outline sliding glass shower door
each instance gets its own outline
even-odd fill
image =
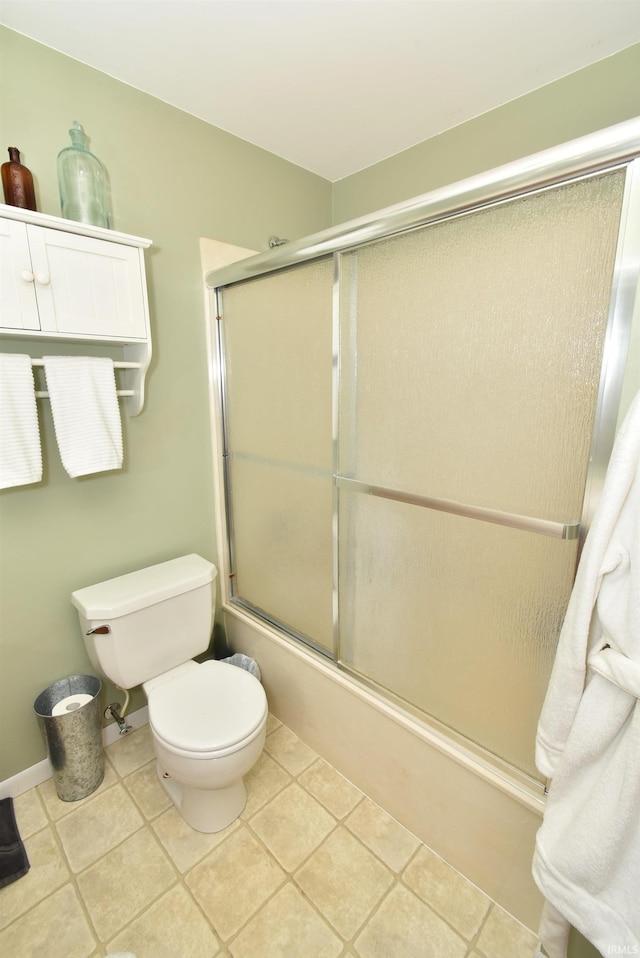
[[[577,539],[568,538],[580,522],[607,320],[625,175],[611,173],[503,203],[344,254],[341,282],[342,363],[339,436],[340,659],[350,667],[458,733],[535,777],[532,740],[575,570]]]
[[[444,730],[497,763],[539,782],[533,759],[535,729],[575,571],[594,422],[596,417],[627,171],[623,166],[454,213],[374,241],[358,242],[303,262],[218,287],[218,299],[231,600],[306,642],[425,722]]]
[[[294,270],[263,277],[224,291],[224,352],[226,368],[227,508],[232,532],[233,590],[238,600],[322,649],[333,652],[333,537],[332,330],[333,264],[330,258]]]

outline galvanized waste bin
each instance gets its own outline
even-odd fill
[[[102,739],[100,704],[99,696],[102,683],[97,677],[89,675],[74,675],[59,680],[41,692],[34,702],[34,709],[43,732],[53,770],[53,778],[58,797],[63,801],[70,802],[79,800],[91,794],[101,783],[104,777],[105,763]]]

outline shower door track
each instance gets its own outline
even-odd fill
[[[236,262],[208,273],[205,278],[207,287],[215,289],[363,245],[461,213],[561,184],[567,181],[625,165],[640,155],[640,121],[639,117],[443,187],[413,199],[286,244]]]

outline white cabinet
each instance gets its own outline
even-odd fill
[[[35,291],[35,285],[30,253],[24,224],[5,219],[0,219],[0,323],[14,328],[39,329],[39,322]]]
[[[87,343],[112,343],[122,345],[125,361],[140,364],[141,373],[126,371],[127,384],[137,397],[129,406],[134,415],[142,406],[144,376],[151,357],[151,345],[144,257],[144,249],[152,244],[149,240],[38,213],[0,205],[0,337],[25,338],[52,342],[63,340]]]
[[[2,261],[0,277],[0,327],[89,338],[125,340],[145,340],[148,332],[143,250],[140,246],[68,231],[60,226],[40,225],[5,217],[6,208],[0,208],[0,229]],[[71,221],[59,220],[66,228]]]

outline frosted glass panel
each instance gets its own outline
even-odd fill
[[[333,261],[323,260],[223,290],[223,331],[225,352],[228,474],[229,482],[228,503],[233,541],[234,586],[236,595],[332,653],[333,649],[333,562],[332,541],[333,449],[332,426],[332,323]]]
[[[351,477],[412,492],[562,522],[580,518],[609,301],[625,172],[615,172],[525,197],[386,240],[343,255],[344,289],[341,294],[342,385],[340,423],[340,473]]]
[[[231,463],[231,480],[235,549],[236,589],[238,595],[290,628],[333,652],[333,607],[332,486],[331,479],[300,474],[286,469],[236,459]]]
[[[332,318],[333,262],[325,260],[280,273],[268,275],[223,291],[223,326],[227,372],[227,422],[230,448],[274,461],[286,462],[332,470]]]
[[[536,725],[555,651],[556,640],[571,589],[576,558],[576,544],[340,490],[340,659],[413,706],[538,779],[533,759]]]

